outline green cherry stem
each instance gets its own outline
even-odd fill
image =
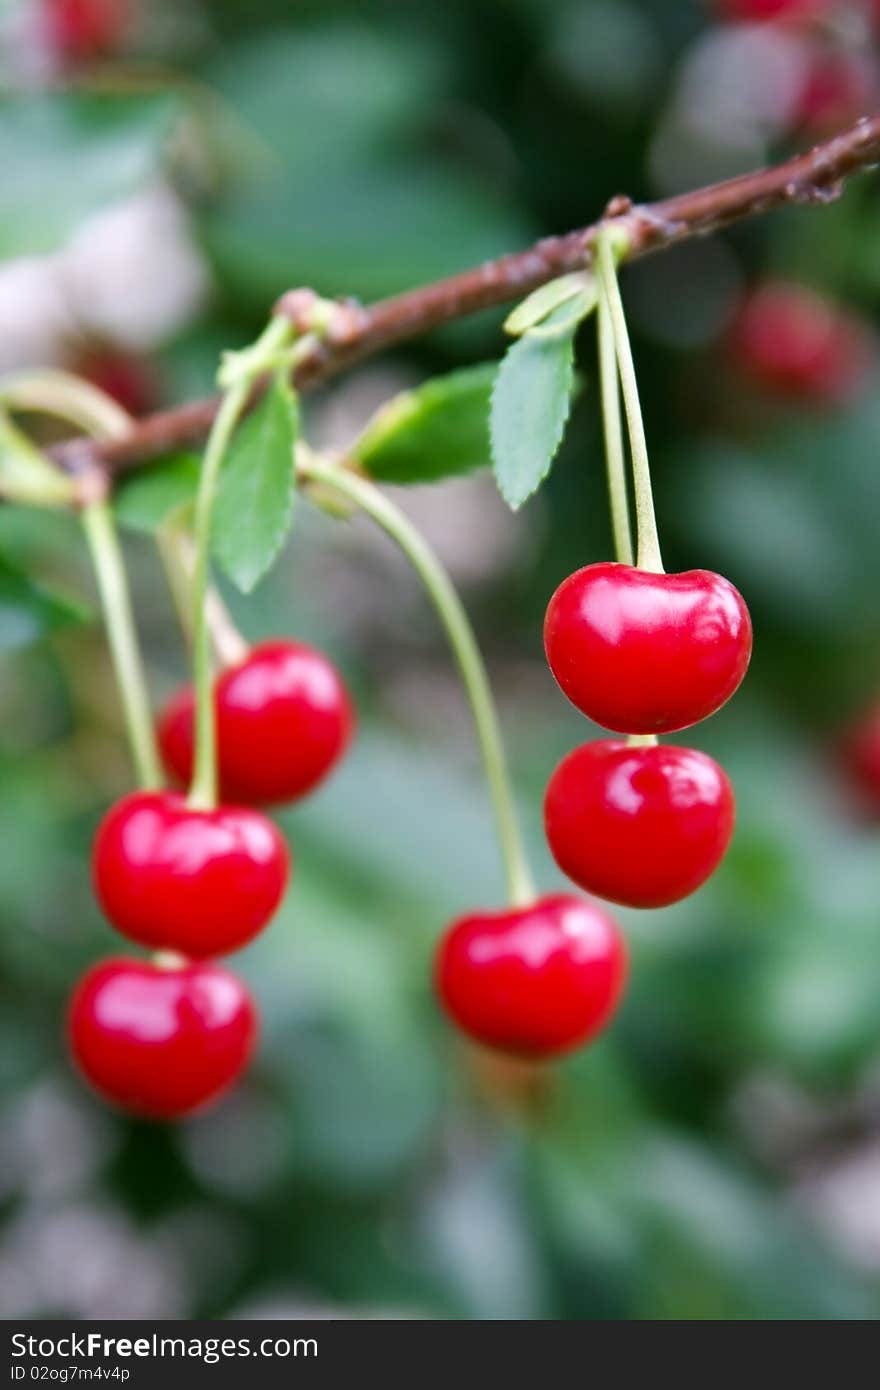
[[[155,539],[174,607],[186,641],[191,646],[193,614],[192,582],[195,559],[195,548],[188,522],[175,512],[155,530]],[[236,665],[248,655],[249,644],[237,627],[216,588],[208,585],[205,604],[212,645],[216,659],[222,667]]]
[[[275,364],[294,330],[286,318],[273,318],[253,346],[237,356],[243,366],[227,385],[206,445],[195,506],[194,535],[195,554],[191,582],[193,660],[195,697],[195,743],[193,776],[187,802],[192,809],[210,810],[216,805],[217,787],[215,715],[212,688],[211,638],[207,600],[210,564],[209,560],[214,503],[223,460],[233,435],[250,397],[255,381],[265,372],[267,364]]]
[[[159,789],[163,783],[157,751],[152,717],[135,626],[124,563],[111,508],[107,501],[97,500],[83,508],[82,520],[93,563],[116,676],[121,695],[132,758],[140,786],[148,790]]]
[[[620,394],[613,327],[610,309],[604,290],[600,285],[597,307],[597,330],[601,403],[612,530],[616,560],[631,567],[634,561],[622,426]]]
[[[637,566],[660,574],[663,570],[653,499],[647,444],[630,341],[617,276],[616,253],[619,243],[612,230],[598,236],[596,240],[596,268],[601,294],[607,304],[611,323],[629,435],[634,487],[637,536]]]
[[[471,706],[495,817],[511,905],[524,907],[536,898],[521,839],[496,709],[483,660],[466,612],[448,574],[424,538],[397,507],[370,482],[301,448],[298,452],[298,464],[302,477],[327,487],[355,503],[397,543],[421,579],[444,628],[455,657]]]
[[[82,507],[82,522],[95,573],[115,673],[120,693],[132,759],[141,787],[154,790],[163,785],[143,664],[138,642],[127,577],[112,511],[101,490],[96,490],[96,496]],[[112,398],[71,374],[50,370],[15,374],[0,383],[0,395],[12,409],[45,413],[67,421],[95,438],[119,438],[128,432],[132,419]]]

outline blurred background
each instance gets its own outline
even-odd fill
[[[336,522],[301,506],[284,559],[249,602],[227,596],[246,635],[295,634],[332,654],[357,695],[360,723],[354,749],[327,787],[280,819],[297,856],[293,888],[273,928],[233,962],[255,990],[265,1027],[252,1075],[221,1106],[174,1129],[136,1122],[102,1107],[74,1077],[61,1040],[65,997],[81,969],[118,945],[91,898],[87,854],[98,816],[131,785],[121,720],[79,529],[70,517],[0,509],[0,1084],[0,1315],[48,1317],[322,1316],[511,1319],[873,1319],[880,1311],[880,866],[878,745],[845,737],[880,698],[880,378],[874,337],[880,306],[880,184],[863,176],[828,208],[785,211],[625,270],[667,566],[721,569],[747,596],[756,626],[750,678],[729,708],[687,737],[723,761],[739,796],[738,834],[722,870],[693,899],[658,913],[619,912],[634,954],[629,998],[607,1036],[540,1080],[466,1048],[438,1015],[428,982],[431,947],[447,920],[471,907],[500,905],[504,887],[468,714],[433,614],[397,554],[365,524]],[[204,0],[4,0],[0,7],[0,369],[51,363],[82,371],[139,412],[210,390],[220,349],[250,340],[276,295],[293,284],[370,299],[592,220],[613,193],[658,197],[780,157],[877,107],[880,7],[870,3],[763,0],[373,0]],[[541,618],[551,590],[572,567],[610,554],[591,332],[580,349],[583,389],[550,485],[514,518],[485,474],[400,495],[460,583],[492,668],[535,871],[545,889],[562,885],[541,836],[542,789],[559,756],[595,733],[558,693],[541,655]],[[439,331],[352,373],[308,401],[309,438],[344,445],[376,405],[406,384],[501,352],[500,313]],[[184,678],[186,658],[150,537],[125,535],[156,703]]]

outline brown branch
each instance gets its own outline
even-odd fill
[[[365,307],[349,301],[340,303],[328,333],[296,370],[296,385],[305,389],[392,344],[480,310],[519,299],[550,279],[590,265],[592,243],[598,232],[612,224],[628,234],[631,258],[661,249],[689,236],[714,232],[735,221],[788,204],[824,204],[838,197],[847,176],[880,161],[880,115],[865,117],[833,139],[779,165],[650,204],[634,205],[625,197],[614,198],[598,221],[580,230],[542,240],[529,249],[504,256],[467,271]],[[77,439],[59,445],[53,453],[68,466],[98,465],[115,474],[171,449],[196,443],[207,433],[217,408],[217,399],[207,398],[137,420],[127,437],[99,443]],[[283,296],[275,308],[300,324],[307,315],[311,292],[296,289]]]

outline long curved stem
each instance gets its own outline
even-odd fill
[[[83,507],[82,521],[95,572],[115,674],[120,693],[131,754],[139,782],[146,789],[158,789],[163,783],[143,664],[138,641],[126,571],[111,508],[100,495]],[[131,418],[114,400],[85,381],[64,372],[47,370],[13,374],[0,382],[0,395],[13,409],[46,413],[69,421],[97,440],[123,437],[131,427]]]
[[[398,544],[420,577],[434,605],[454,653],[472,709],[494,812],[510,900],[513,905],[525,905],[534,900],[535,893],[520,834],[496,710],[482,657],[466,613],[451,580],[431,548],[405,515],[369,481],[309,454],[300,464],[302,475],[334,490],[360,507]]]
[[[640,403],[635,369],[623,305],[617,278],[613,232],[598,236],[596,247],[596,267],[601,296],[607,304],[612,328],[629,434],[635,498],[637,531],[637,563],[639,568],[662,573],[663,568],[653,500],[647,444]]]
[[[597,328],[601,403],[606,460],[606,468],[615,556],[618,562],[631,566],[634,560],[622,428],[620,397],[614,335],[609,306],[604,293],[600,292],[597,307]]]

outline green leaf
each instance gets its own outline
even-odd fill
[[[490,421],[493,465],[499,489],[511,508],[516,510],[535,492],[547,475],[562,439],[569,413],[574,382],[573,351],[574,322],[558,335],[548,336],[528,332],[510,347],[499,368],[492,396]]]
[[[15,650],[38,640],[60,627],[89,620],[93,615],[86,605],[68,596],[56,593],[35,581],[4,556],[0,554],[0,651]]]
[[[244,593],[251,592],[273,563],[282,546],[291,522],[295,484],[294,453],[299,421],[297,397],[280,373],[233,437],[223,468],[214,511],[213,551],[222,568]]]
[[[565,304],[577,323],[596,307],[598,294],[595,278],[588,272],[577,272],[560,277],[541,286],[533,292],[510,313],[504,323],[504,331],[516,337],[546,321],[553,311]]]
[[[488,363],[451,372],[391,398],[372,418],[349,452],[374,479],[394,483],[428,482],[469,472],[490,463],[489,415],[492,387],[498,364]]]
[[[192,504],[196,494],[200,470],[199,456],[187,453],[172,454],[164,460],[123,480],[116,490],[114,503],[118,523],[134,531],[152,535],[174,512]]]
[[[0,104],[0,164],[4,172],[0,197],[0,259],[53,251],[89,215],[147,185],[161,167],[168,136],[179,108],[178,100],[168,95],[142,96],[66,92],[36,97],[9,97]]]

